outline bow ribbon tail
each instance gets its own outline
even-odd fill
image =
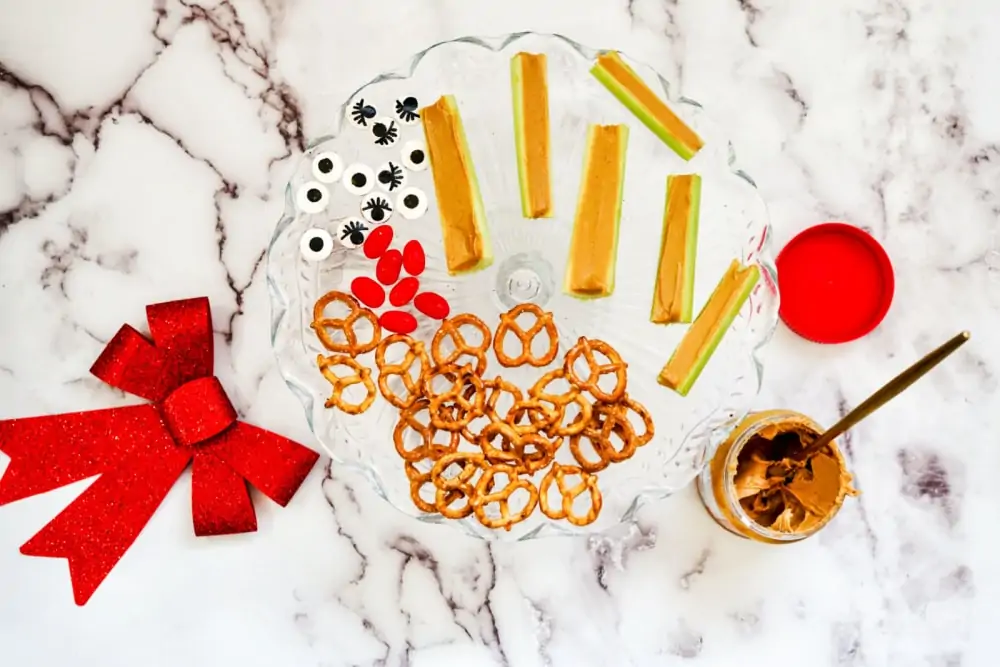
[[[150,433],[142,449],[120,463],[116,469],[103,474],[74,501],[21,547],[22,555],[63,558],[68,560],[75,601],[79,605],[84,605],[136,539],[191,459],[191,451],[175,447],[167,432],[162,429]]]
[[[228,466],[265,495],[283,507],[288,504],[318,459],[317,453],[291,440],[271,432],[243,422],[236,422],[230,428],[211,439],[198,454],[199,458],[204,454],[214,456]]]
[[[228,465],[210,453],[200,451],[195,454],[192,470],[192,509],[194,529],[197,536],[210,536],[252,532],[256,531],[257,525],[255,510],[244,479]]]
[[[0,450],[12,458],[5,473],[0,479],[0,505],[43,493],[115,469],[142,444],[142,434],[163,431],[162,421],[156,408],[150,405],[139,405],[84,412],[79,412],[40,417],[0,420]]]

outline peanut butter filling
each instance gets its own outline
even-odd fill
[[[519,165],[519,175],[521,179],[523,211],[526,217],[534,218],[547,217],[552,214],[550,165],[550,133],[546,60],[545,54],[520,53],[515,55],[513,65],[515,116]]]
[[[591,297],[607,296],[613,292],[623,183],[628,129],[626,125],[592,125],[588,132],[588,148],[566,271],[565,291],[576,296]]]
[[[461,119],[454,98],[445,95],[432,105],[422,108],[420,113],[430,160],[442,231],[444,251],[448,269],[451,274],[463,273],[487,266],[492,260],[489,242],[485,235],[485,216],[474,168],[469,154]]]
[[[743,509],[755,523],[775,531],[787,533],[808,532],[825,522],[840,506],[847,495],[857,495],[841,454],[834,446],[828,446],[804,459],[797,455],[815,438],[816,433],[806,425],[792,421],[765,428],[750,439],[740,452],[735,463],[734,491]]]
[[[660,255],[650,320],[655,323],[689,322],[691,318],[691,293],[693,289],[693,266],[695,259],[694,249],[697,232],[697,218],[700,199],[700,179],[696,174],[669,175]]]

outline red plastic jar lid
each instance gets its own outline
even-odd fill
[[[819,343],[842,343],[862,337],[874,329],[882,320],[890,307],[894,291],[894,275],[891,261],[882,246],[866,232],[854,226],[837,222],[827,222],[807,229],[795,237],[783,248],[776,261],[781,302],[779,315],[792,331],[805,338]]]

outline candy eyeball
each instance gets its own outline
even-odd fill
[[[420,118],[419,111],[419,103],[416,97],[408,96],[400,100],[395,100],[395,108],[396,116],[403,124],[411,125],[417,122]]]
[[[340,243],[346,247],[351,248],[355,248],[361,246],[365,241],[371,228],[364,220],[352,216],[344,219],[340,222],[337,232],[337,237]]]
[[[375,175],[376,182],[381,189],[386,192],[392,192],[398,190],[406,185],[406,174],[399,164],[391,161],[385,163],[378,168]]]
[[[414,187],[408,187],[401,190],[396,200],[396,208],[405,219],[412,220],[419,218],[426,213],[428,206],[428,202],[426,194],[418,188]]]
[[[344,171],[342,179],[342,183],[345,189],[350,193],[356,195],[364,195],[371,191],[375,184],[374,175],[371,169],[365,165],[358,162],[347,167]]]
[[[342,159],[334,152],[327,151],[317,154],[314,158],[312,164],[312,173],[314,178],[321,183],[335,183],[340,179],[343,173],[344,167]]]
[[[323,184],[315,181],[311,181],[301,185],[296,194],[296,203],[298,208],[303,212],[309,214],[319,213],[325,209],[329,203],[330,197],[329,192]]]
[[[403,147],[401,155],[401,160],[404,166],[411,171],[422,171],[426,169],[428,165],[426,150],[423,142],[416,140],[406,141]]]
[[[364,218],[369,222],[376,225],[384,223],[391,217],[393,209],[389,199],[381,193],[370,193],[363,198],[361,208],[361,212]]]
[[[389,146],[396,142],[398,138],[398,129],[394,120],[387,117],[383,117],[375,120],[371,126],[371,131],[376,145],[385,146]]]
[[[376,118],[377,112],[375,107],[366,103],[363,98],[359,98],[351,107],[349,113],[349,117],[351,121],[355,126],[363,128],[368,127],[371,122]]]
[[[326,230],[318,228],[311,228],[304,233],[300,240],[300,254],[306,261],[315,263],[322,261],[328,258],[332,252],[334,243],[332,237]]]

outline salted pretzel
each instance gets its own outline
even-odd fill
[[[490,346],[492,338],[492,333],[488,326],[479,318],[470,313],[461,313],[443,322],[433,337],[431,345],[431,354],[435,364],[439,366],[443,366],[456,363],[464,355],[475,357],[476,362],[475,373],[480,376],[486,371],[487,359],[486,353]],[[470,326],[478,330],[482,337],[482,342],[477,346],[470,345],[461,331],[463,326]],[[455,348],[447,354],[441,348],[446,338],[450,338]]]
[[[611,405],[599,404],[594,407],[592,419],[583,430],[582,434],[588,437],[593,443],[600,442],[601,446],[600,454],[610,462],[615,463],[626,460],[634,455],[638,441],[633,428],[625,413]],[[613,441],[615,435],[621,443],[620,449],[615,447]]]
[[[349,355],[333,355],[326,357],[322,355],[317,355],[317,364],[323,376],[332,385],[332,393],[325,403],[326,408],[335,407],[348,414],[355,415],[365,412],[372,404],[375,398],[375,385],[371,378],[371,371]],[[344,390],[356,384],[362,384],[366,391],[366,397],[359,403],[350,403],[344,400],[343,395]],[[339,366],[349,368],[354,372],[350,375],[344,376],[337,375],[333,369]]]
[[[378,345],[381,335],[381,327],[376,314],[367,308],[363,308],[353,296],[339,291],[332,291],[325,294],[316,301],[313,311],[313,321],[310,325],[325,348],[333,352],[348,354],[353,357],[371,351]],[[343,318],[332,318],[323,316],[327,306],[335,302],[343,304],[351,311]],[[354,325],[362,319],[366,320],[372,327],[372,338],[368,341],[360,343]],[[334,339],[333,332],[342,331],[344,338],[343,342]]]
[[[556,358],[559,347],[558,335],[551,312],[544,311],[533,303],[523,303],[500,315],[500,322],[493,340],[493,349],[498,362],[505,367],[516,367],[526,364],[537,367],[544,367]],[[533,339],[544,331],[548,337],[549,345],[544,354],[539,357],[534,356],[532,349]],[[509,356],[504,349],[504,342],[508,333],[513,333],[521,345],[521,353],[514,357]],[[524,313],[532,313],[535,317],[535,321],[529,329],[525,330],[518,324],[517,318]]]
[[[644,405],[636,401],[627,394],[618,403],[613,406],[619,413],[627,418],[628,412],[635,413],[643,423],[643,430],[641,434],[635,432],[636,446],[638,447],[646,444],[655,436],[655,426],[651,415]],[[632,426],[634,432],[636,427]]]
[[[566,372],[564,368],[557,368],[543,375],[531,388],[528,393],[532,398],[543,403],[551,404],[558,414],[558,418],[548,425],[548,431],[551,435],[562,436],[569,436],[579,434],[590,420],[592,411],[591,404],[578,388],[571,384],[565,392],[559,393],[553,393],[548,389],[552,383],[566,378]],[[578,406],[580,413],[568,424],[564,423],[565,414],[570,403],[574,403]]]
[[[503,464],[486,467],[477,484],[472,502],[474,513],[482,525],[492,529],[503,528],[509,531],[512,526],[530,516],[538,502],[538,491],[531,481],[520,477],[516,468],[512,466]],[[527,502],[521,509],[512,514],[510,510],[510,498],[518,489],[524,489],[528,494]],[[494,490],[496,474],[506,474],[508,482],[502,489]],[[486,509],[495,502],[499,507],[499,517],[488,516]]]
[[[431,423],[435,428],[451,431],[461,431],[473,419],[483,414],[486,392],[482,379],[474,373],[470,364],[459,368],[453,364],[435,370],[425,378],[424,393],[429,399],[428,411],[431,418]],[[433,386],[433,379],[442,375],[452,382],[451,388],[439,393]]]
[[[474,477],[479,472],[484,470],[484,458],[481,453],[453,452],[439,458],[430,472],[431,480],[435,486],[435,509],[447,518],[464,518],[472,513],[476,490]],[[446,473],[458,465],[458,473],[452,476],[446,476]],[[465,503],[456,507],[455,501],[465,498]]]
[[[436,437],[440,430],[432,425],[429,410],[429,400],[420,397],[412,406],[400,411],[400,417],[393,431],[393,441],[397,452],[404,461],[418,460],[423,457],[428,450],[444,453],[456,451],[461,441],[460,433],[446,432],[448,442],[439,442]],[[407,431],[414,431],[419,437],[418,444],[411,449],[406,449]],[[417,416],[422,412],[428,412],[426,421],[421,421]]]
[[[539,484],[539,503],[541,510],[545,515],[554,520],[565,519],[576,526],[585,526],[596,520],[602,508],[602,496],[597,484],[597,476],[589,473],[577,466],[569,466],[553,463],[552,467]],[[590,494],[590,507],[586,514],[581,515],[574,513],[573,506],[576,499],[588,490]],[[553,507],[548,500],[553,481],[555,483],[561,502],[559,507]],[[579,475],[582,481],[572,486],[568,486],[567,477]]]
[[[375,361],[379,370],[378,387],[383,397],[392,405],[402,410],[411,406],[423,393],[422,381],[424,377],[430,370],[431,364],[423,343],[405,334],[392,334],[381,341],[376,348]],[[388,364],[386,358],[388,349],[395,344],[406,345],[406,351],[402,360],[396,364]],[[389,379],[398,375],[406,391],[405,395],[396,394],[389,385]],[[419,364],[416,379],[410,373],[415,363]]]
[[[604,341],[580,337],[577,344],[566,353],[564,367],[567,380],[582,391],[589,391],[594,398],[604,403],[615,403],[624,396],[627,385],[627,365],[613,348]],[[604,391],[599,385],[601,377],[607,374],[614,374],[616,382],[612,391]],[[585,378],[577,374],[575,365],[582,355],[588,367],[588,374]],[[605,356],[610,363],[600,365],[594,355],[595,351]]]

